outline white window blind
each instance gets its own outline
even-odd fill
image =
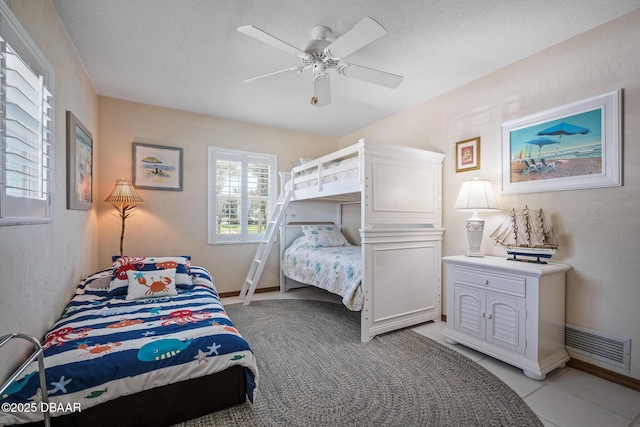
[[[4,225],[49,222],[51,218],[51,210],[53,183],[53,120],[52,94],[48,88],[53,79],[53,70],[2,2],[0,2],[0,179],[0,225]]]
[[[209,147],[209,180],[210,184],[209,205],[209,243],[232,242],[246,242],[259,241],[266,229],[269,217],[275,201],[276,189],[276,156],[272,155]]]

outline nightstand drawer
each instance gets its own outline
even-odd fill
[[[496,290],[501,290],[513,294],[525,296],[526,279],[522,276],[515,276],[503,274],[497,274],[486,270],[462,267],[456,266],[454,270],[454,281]]]

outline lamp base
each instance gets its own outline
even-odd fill
[[[465,253],[465,256],[470,257],[484,257],[485,255],[481,252],[473,252],[469,251]]]
[[[469,257],[484,257],[483,253],[482,253],[480,248],[483,236],[484,226],[484,220],[480,219],[474,212],[474,216],[466,220],[467,236],[469,247],[469,251],[467,251],[465,255]]]

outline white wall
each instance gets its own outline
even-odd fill
[[[144,202],[126,222],[124,248],[125,254],[139,256],[164,255],[191,255],[193,263],[207,268],[213,275],[219,292],[240,291],[257,249],[257,244],[225,244],[211,245],[207,243],[207,155],[209,146],[214,146],[258,152],[278,154],[278,170],[290,170],[298,156],[317,157],[337,149],[337,139],[300,133],[114,99],[100,96],[100,137],[103,149],[98,161],[102,172],[96,195],[99,207],[99,235],[100,247],[98,256],[100,267],[111,265],[111,256],[119,253],[121,221],[112,215],[115,211],[111,204],[101,202],[108,196],[116,180],[122,177],[132,179],[132,141],[184,148],[184,191],[137,190]],[[259,283],[259,288],[279,286],[278,249],[274,248]]]
[[[640,82],[640,48],[640,11],[636,11],[443,95],[340,139],[340,146],[349,145],[363,137],[445,153],[443,211],[445,234],[443,255],[463,254],[467,245],[464,224],[468,213],[453,212],[452,207],[462,182],[476,175],[492,180],[503,211],[524,206],[543,208],[559,235],[560,250],[553,260],[573,266],[567,277],[566,321],[570,323],[632,339],[631,372],[573,354],[571,356],[635,378],[640,378],[640,291],[638,278],[640,274],[640,215]],[[499,123],[614,90],[624,88],[623,163],[623,187],[500,196],[501,162]],[[481,136],[481,170],[455,173],[455,142]],[[505,256],[504,251],[492,245],[487,235],[502,222],[504,214],[483,214],[486,224],[482,250],[487,254]]]
[[[16,332],[27,333],[40,338],[62,311],[72,294],[76,284],[82,277],[96,270],[97,263],[97,219],[95,205],[91,211],[66,210],[66,110],[72,111],[94,136],[94,161],[98,153],[98,102],[97,97],[72,44],[50,1],[35,1],[15,0],[6,2],[14,14],[55,70],[55,178],[52,223],[43,225],[6,226],[0,228],[0,335]],[[4,347],[0,355],[0,380],[5,372],[13,367],[22,346],[13,345],[6,352]],[[94,181],[98,176],[98,168],[94,168]]]

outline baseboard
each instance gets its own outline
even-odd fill
[[[281,289],[278,285],[277,287],[259,288],[254,291],[254,293],[260,293],[278,291]],[[233,291],[235,292],[230,292],[220,293],[219,296],[220,298],[235,297],[240,295],[240,291]]]
[[[583,371],[606,380],[640,392],[640,380],[626,376],[586,362],[571,358],[567,364],[569,367]]]

